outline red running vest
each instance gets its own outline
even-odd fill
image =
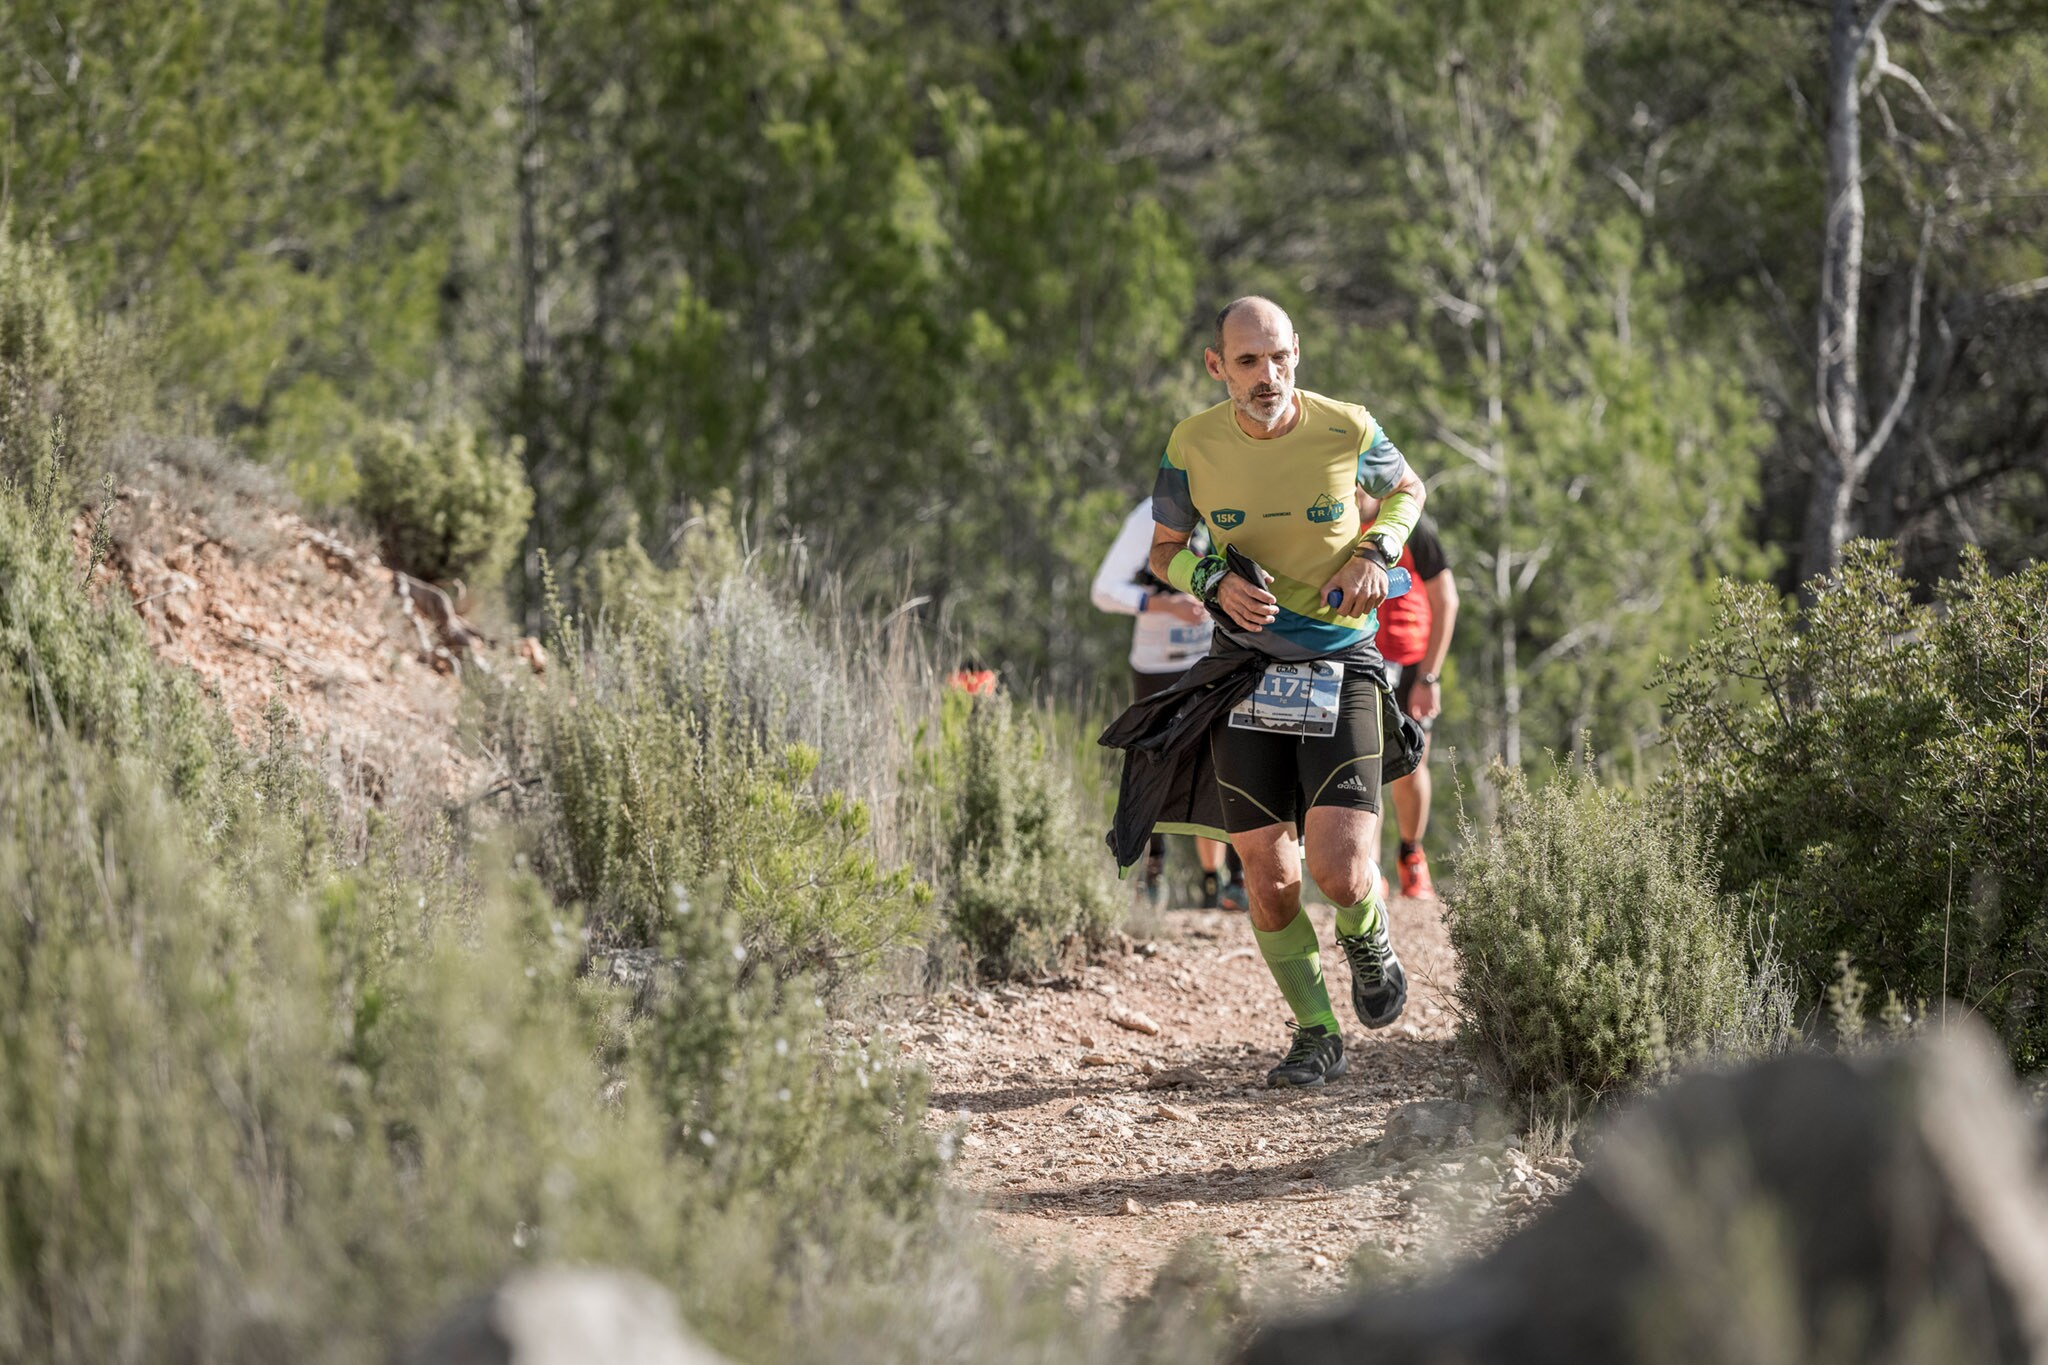
[[[1384,659],[1407,667],[1420,662],[1426,656],[1432,623],[1431,605],[1417,569],[1412,548],[1404,546],[1398,565],[1408,569],[1415,581],[1412,589],[1404,595],[1384,602],[1378,609],[1377,649]]]

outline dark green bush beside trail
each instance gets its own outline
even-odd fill
[[[1033,713],[1003,693],[980,697],[950,691],[920,755],[945,809],[946,909],[952,928],[981,964],[998,972],[1028,971],[1049,965],[1063,941],[1076,936],[1086,950],[1102,946],[1116,923],[1116,883],[1097,830],[1085,822],[1078,793],[1052,753],[1053,739]]]
[[[525,534],[533,509],[533,492],[527,484],[518,446],[494,447],[466,421],[447,420],[423,432],[403,424],[382,424],[359,443],[356,455],[360,483],[354,503],[378,536],[386,559],[396,567],[427,580],[464,579],[482,588],[493,588],[503,579]]]
[[[1445,916],[1461,964],[1457,995],[1462,1041],[1492,1084],[1516,1101],[1555,1113],[1573,1111],[1655,1080],[1675,1062],[1707,1054],[1740,1055],[1777,1046],[1790,1026],[1789,998],[1770,970],[1753,971],[1740,920],[1717,888],[1697,828],[1644,805],[1623,789],[1601,786],[1586,768],[1572,765],[1539,790],[1518,773],[1495,770],[1500,796],[1496,823],[1486,831],[1464,828],[1457,886]]]
[[[2048,1064],[2048,736],[2048,564],[1994,579],[1973,551],[1933,606],[1916,604],[1884,545],[1852,545],[1841,571],[1818,584],[1813,604],[1802,612],[1761,588],[1727,585],[1715,634],[1667,672],[1678,761],[1669,785],[1710,820],[1725,886],[1769,907],[1805,1007],[1819,1007],[1846,951],[1880,998],[1889,991],[1913,1009],[1947,997],[1980,1010],[1999,1029],[2022,1071]]]

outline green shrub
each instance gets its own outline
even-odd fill
[[[1586,767],[1572,766],[1538,791],[1518,772],[1495,768],[1500,797],[1496,823],[1484,833],[1465,826],[1457,889],[1445,917],[1461,965],[1457,991],[1462,1043],[1494,1085],[1547,1109],[1576,1106],[1652,1081],[1676,1059],[1708,1053],[1742,1053],[1776,1045],[1789,1025],[1789,999],[1769,968],[1753,974],[1738,919],[1715,887],[1699,830],[1689,821],[1667,819],[1623,790],[1601,786]]]
[[[937,728],[921,759],[923,769],[942,795],[949,866],[945,907],[953,929],[986,969],[1021,972],[1046,965],[1066,938],[1078,934],[1090,947],[1100,947],[1115,924],[1115,883],[1097,831],[1083,818],[1078,796],[1045,728],[1004,693],[976,698],[955,690],[946,695]]]
[[[1711,818],[1725,884],[1774,906],[1778,934],[1806,1007],[1819,1007],[1846,951],[1877,990],[1913,1004],[1952,997],[1985,1012],[2024,1071],[2048,1063],[2048,787],[2041,756],[2048,747],[2048,565],[1994,580],[1973,550],[1935,607],[1915,604],[1886,547],[1865,541],[1848,547],[1841,571],[1819,583],[1812,606],[1798,611],[1761,586],[1725,585],[1716,632],[1667,673],[1677,752],[1671,790]]]
[[[30,708],[45,726],[59,725],[75,736],[141,755],[182,792],[194,793],[205,779],[213,759],[212,723],[189,673],[158,669],[137,616],[120,593],[114,605],[95,607],[83,587],[83,573],[71,550],[68,507],[48,496],[32,506],[17,492],[0,491],[0,684],[0,708]]]
[[[930,892],[903,868],[883,869],[872,839],[870,808],[821,777],[821,755],[832,745],[842,766],[855,729],[828,725],[836,705],[820,696],[847,692],[827,657],[791,662],[789,652],[805,650],[798,622],[736,579],[724,595],[688,614],[635,611],[625,632],[599,627],[560,639],[561,680],[543,701],[541,761],[568,850],[562,891],[586,898],[609,933],[640,944],[658,941],[680,889],[717,874],[745,932],[745,946],[782,972],[839,970],[860,965],[920,929]],[[815,733],[817,745],[793,737]]]
[[[355,503],[378,537],[387,561],[407,572],[430,581],[462,578],[487,587],[502,579],[524,536],[533,505],[532,491],[525,481],[517,442],[498,450],[486,445],[467,422],[456,419],[442,422],[423,434],[403,424],[383,424],[361,443],[356,453],[360,483]]]

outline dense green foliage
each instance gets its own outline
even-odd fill
[[[443,422],[423,434],[401,425],[385,424],[372,431],[356,448],[360,486],[355,503],[378,537],[385,557],[395,567],[427,580],[465,579],[489,588],[503,578],[524,538],[534,498],[524,478],[516,448],[497,450],[484,445],[468,422]]]
[[[1538,792],[1519,773],[1502,772],[1498,818],[1486,832],[1467,831],[1458,892],[1445,917],[1461,963],[1457,992],[1462,1040],[1491,1080],[1514,1100],[1563,1111],[1657,1080],[1676,1061],[1711,1055],[1738,1056],[1777,1046],[1791,1024],[1790,999],[1770,962],[1754,970],[1739,921],[1717,888],[1698,828],[1688,819],[1670,820],[1623,790],[1599,785],[1584,767],[1574,765]]]
[[[1845,950],[1879,993],[1893,992],[1912,1009],[1948,997],[1978,1009],[2002,1031],[2018,1065],[2032,1070],[2048,1059],[2048,1000],[2040,978],[2048,909],[2048,791],[2041,766],[2048,743],[2048,566],[1994,579],[1974,554],[1934,608],[1914,603],[1887,547],[1865,542],[1799,611],[1756,586],[1729,586],[1715,632],[1670,673],[1677,765],[1670,782],[1714,822],[1725,885],[1770,908],[1806,1005],[1819,1004]]]
[[[1369,404],[1428,476],[1469,605],[1455,655],[1445,744],[1512,760],[1595,733],[1603,754],[1631,762],[1656,739],[1652,665],[1702,628],[1715,578],[1796,565],[1817,437],[1810,398],[1823,202],[1826,19],[1813,6],[1393,5],[1381,0],[1317,0],[1280,27],[1240,0],[1035,0],[994,13],[918,0],[703,2],[672,13],[616,3],[329,5],[314,25],[243,0],[201,7],[24,0],[0,30],[11,202],[22,235],[48,234],[94,311],[146,318],[174,390],[220,432],[287,469],[317,504],[355,495],[357,441],[382,422],[481,412],[491,450],[518,439],[536,504],[527,550],[547,549],[573,587],[594,553],[636,537],[663,566],[689,506],[730,494],[749,546],[806,541],[868,598],[902,602],[1062,692],[1114,665],[1125,624],[1087,608],[1087,569],[1150,474],[1171,422],[1215,396],[1196,364],[1214,305],[1248,288],[1272,291],[1303,325],[1306,383]],[[1854,507],[1864,530],[1900,536],[1916,577],[1953,568],[1959,541],[1982,541],[2001,570],[2041,552],[2042,148],[2039,0],[1994,0],[1969,24],[1895,8],[1861,97],[1869,217],[1861,377],[1876,415],[1916,357],[1901,414]],[[513,584],[533,629],[543,595],[530,573]]]

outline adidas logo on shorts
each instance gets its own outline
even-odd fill
[[[1370,784],[1360,775],[1355,774],[1336,785],[1338,790],[1349,790],[1367,792],[1371,790]]]

